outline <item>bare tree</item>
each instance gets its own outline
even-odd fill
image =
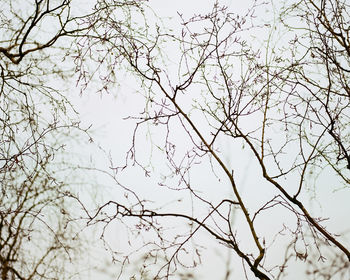
[[[318,128],[325,130],[326,134],[331,138],[329,147],[318,148],[319,152],[339,176],[344,180],[345,184],[350,183],[346,171],[350,168],[348,151],[349,147],[347,143],[349,137],[347,128],[348,120],[349,91],[348,80],[350,52],[349,37],[347,25],[350,19],[348,10],[349,6],[345,1],[302,1],[297,5],[287,8],[281,16],[281,20],[292,31],[298,27],[289,20],[291,16],[303,22],[304,31],[299,33],[295,40],[295,49],[299,52],[293,54],[298,65],[293,72],[292,82],[302,89],[305,94],[306,103],[310,108],[309,112],[312,116],[309,121]]]
[[[124,194],[123,198],[108,201],[95,212],[84,207],[90,223],[102,223],[106,227],[116,221],[127,226],[130,236],[145,238],[143,245],[134,252],[144,253],[138,274],[143,279],[169,279],[179,271],[196,267],[201,262],[202,246],[200,236],[205,233],[242,260],[242,267],[247,279],[282,279],[291,273],[287,266],[299,260],[326,267],[338,265],[336,270],[327,272],[321,268],[309,272],[312,279],[330,279],[333,273],[344,279],[349,275],[350,252],[345,236],[338,236],[325,226],[325,220],[311,209],[308,194],[312,188],[317,194],[317,175],[325,173],[345,187],[344,191],[348,193],[349,139],[349,8],[346,1],[319,1],[305,0],[289,6],[281,13],[282,25],[276,22],[258,25],[255,12],[260,6],[257,0],[245,15],[237,15],[216,3],[210,13],[196,15],[188,19],[179,14],[182,28],[178,32],[164,29],[156,20],[148,20],[149,10],[140,2],[121,16],[114,1],[100,1],[95,7],[99,20],[79,42],[81,49],[77,62],[80,71],[87,60],[102,71],[103,88],[108,89],[117,78],[116,71],[124,66],[140,83],[140,92],[145,96],[145,107],[139,115],[132,117],[136,123],[131,146],[127,153],[125,166],[111,166],[114,173],[110,174]],[[136,193],[133,188],[120,183],[118,176],[130,168],[140,168],[145,175],[155,179],[160,190],[167,189],[170,197],[179,199],[164,207],[156,206],[147,195]],[[154,134],[163,135],[152,140],[166,166],[158,166],[156,160],[149,163],[142,155],[145,151],[143,136],[145,127]],[[239,185],[242,171],[239,167],[242,155],[253,159],[255,182],[249,186],[248,195]],[[258,47],[250,41],[255,31],[270,34],[265,42]],[[217,189],[217,196],[203,186],[196,176],[205,176],[209,182],[218,181],[210,187]],[[276,26],[286,34],[285,44],[272,41]],[[114,259],[125,265],[134,253],[120,254],[112,251]],[[225,149],[221,146],[225,140],[234,151],[230,164],[225,159]],[[235,213],[246,224],[238,229],[232,219]],[[272,238],[266,228],[277,226],[278,230]],[[81,72],[80,78],[90,80],[93,73]],[[277,250],[283,257],[278,261],[270,261]],[[336,254],[326,260],[327,249]],[[192,207],[183,207],[183,201],[189,201]],[[282,240],[286,246],[281,249],[278,240]]]
[[[72,221],[73,206],[66,192],[72,190],[70,174],[66,171],[77,161],[69,156],[68,149],[74,138],[82,137],[87,132],[80,127],[76,112],[65,95],[63,84],[72,76],[74,68],[68,64],[62,65],[62,60],[71,49],[69,37],[84,30],[80,24],[80,15],[76,14],[71,1],[36,1],[3,1],[0,13],[0,180],[0,274],[1,280],[14,279],[66,279],[81,269],[70,264],[77,260],[77,252],[83,248],[77,229],[80,229]]]
[[[345,0],[321,1],[306,0],[288,3],[279,11],[279,21],[265,23],[257,17],[265,4],[255,0],[245,14],[236,14],[216,2],[211,11],[188,18],[178,13],[180,24],[172,30],[157,18],[145,1],[120,1],[98,0],[91,10],[82,8],[70,1],[37,0],[25,2],[5,1],[0,16],[0,67],[1,73],[0,96],[0,172],[1,180],[0,209],[0,245],[1,279],[64,279],[70,277],[78,248],[76,221],[74,199],[82,207],[88,225],[96,225],[102,228],[101,238],[112,254],[113,260],[121,263],[120,277],[148,279],[194,278],[193,269],[201,263],[206,245],[203,238],[209,238],[231,252],[232,261],[242,260],[242,274],[248,279],[282,279],[291,274],[292,266],[301,261],[306,263],[306,277],[313,279],[346,279],[349,275],[350,253],[346,233],[336,233],[326,225],[326,220],[311,206],[309,193],[319,193],[319,176],[326,175],[348,195],[350,161],[349,152],[349,66],[350,62],[349,27],[349,6]],[[100,80],[99,92],[109,91],[127,73],[146,103],[139,114],[127,118],[135,123],[131,144],[126,152],[125,163],[119,167],[110,156],[110,170],[99,170],[100,174],[107,174],[118,188],[118,196],[94,208],[73,191],[66,170],[75,170],[65,147],[75,133],[87,133],[80,126],[78,117],[61,84],[70,81],[75,71],[83,92],[90,83]],[[123,225],[130,247],[123,254],[108,243],[106,232],[113,224]],[[120,180],[129,170],[145,176],[144,183],[149,191],[139,192],[133,180]],[[249,178],[247,186],[242,188],[246,172],[241,164],[248,158],[247,164],[254,168],[254,180]],[[134,272],[127,269],[127,263],[138,258]],[[150,148],[145,147],[145,135],[152,135]],[[267,34],[258,46],[257,34]],[[74,66],[64,57],[74,57]],[[230,279],[230,265],[224,277]],[[274,40],[281,33],[282,40]],[[166,194],[166,199],[157,192]]]
[[[332,177],[339,182],[339,189],[349,189],[349,138],[350,134],[349,127],[349,107],[350,101],[349,86],[350,44],[349,25],[350,21],[349,4],[345,1],[320,1],[306,0],[285,8],[280,18],[286,29],[295,34],[295,38],[291,44],[292,48],[293,64],[289,66],[292,70],[284,77],[294,89],[288,96],[287,106],[292,109],[286,117],[286,127],[294,126],[298,133],[299,138],[304,140],[300,146],[300,150],[304,156],[302,144],[312,150],[308,157],[304,159],[297,196],[307,184],[306,173],[311,170],[320,171],[331,170]],[[342,279],[348,278],[349,268],[349,246],[344,242],[338,242],[342,238],[332,235],[319,241],[319,246],[325,250],[325,256],[320,252],[317,259],[325,259],[329,261],[321,264],[308,259],[310,267],[308,271],[311,279],[331,279],[335,277]],[[341,251],[330,250],[328,246],[330,241]]]

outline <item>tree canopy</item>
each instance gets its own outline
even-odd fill
[[[349,5],[346,0],[287,0],[283,4],[254,0],[244,10],[216,1],[205,11],[188,16],[180,11],[171,18],[163,18],[157,11],[157,2],[96,0],[93,5],[82,7],[79,1],[34,0],[25,2],[8,0],[0,14],[0,66],[1,70],[0,97],[0,174],[1,178],[0,209],[0,245],[1,279],[62,279],[87,276],[78,272],[83,248],[94,255],[94,248],[88,245],[96,239],[107,250],[114,265],[108,268],[118,279],[197,279],[208,262],[218,258],[224,261],[217,271],[217,279],[294,279],[296,274],[304,279],[349,279],[350,263],[349,226],[347,221],[350,174],[350,24]],[[90,128],[74,105],[79,91],[81,100],[92,94],[117,97],[116,109],[125,112],[123,120],[117,120],[109,133],[116,143],[110,148],[94,140],[94,122]],[[118,102],[120,95],[126,100],[124,105]]]

